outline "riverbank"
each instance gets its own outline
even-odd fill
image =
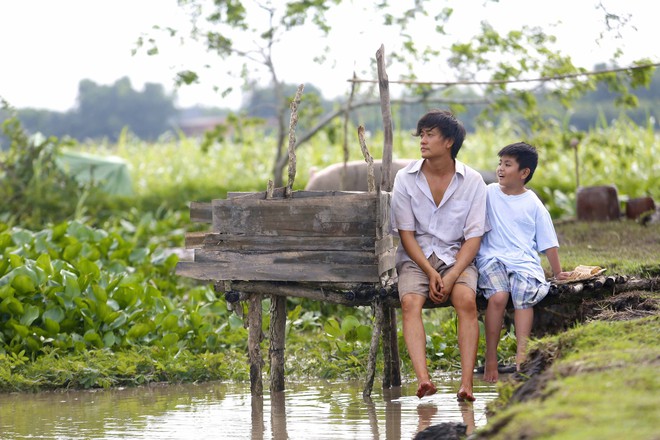
[[[660,378],[657,373],[660,362],[660,292],[636,291],[613,296],[592,304],[593,315],[584,323],[562,333],[537,340],[530,347],[528,360],[520,372],[498,386],[499,398],[490,405],[487,425],[469,438],[477,440],[484,439],[619,439],[623,438],[658,439],[658,421],[660,417]]]

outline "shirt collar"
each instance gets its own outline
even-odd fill
[[[408,171],[408,173],[412,174],[417,173],[421,170],[421,167],[425,159],[418,159],[414,164]],[[465,176],[466,172],[466,165],[458,160],[455,160],[455,171],[463,176]]]

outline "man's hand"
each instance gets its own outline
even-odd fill
[[[429,275],[429,297],[433,303],[440,303],[444,302],[447,298],[443,298],[441,293],[444,286],[444,282],[443,279],[437,271],[433,270]]]
[[[454,284],[458,278],[458,274],[456,274],[454,270],[448,270],[442,278],[443,283],[443,287],[441,291],[442,301],[440,302],[445,302],[449,297],[453,289]]]

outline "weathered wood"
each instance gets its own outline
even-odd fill
[[[397,326],[396,309],[392,307],[388,307],[385,312],[389,312],[390,316],[389,320],[390,324],[389,328],[390,334],[389,340],[390,346],[390,383],[391,387],[397,387],[401,385],[401,367],[400,356],[398,346],[398,337]]]
[[[189,210],[190,210],[190,218],[192,222],[201,223],[212,223],[212,212],[211,203],[207,202],[191,202]]]
[[[232,235],[275,236],[375,236],[377,198],[373,195],[362,193],[357,194],[334,197],[319,197],[315,198],[259,200],[247,198],[235,198],[224,200],[213,200],[213,232]]]
[[[289,138],[288,149],[288,180],[285,192],[286,197],[290,197],[295,179],[296,171],[296,158],[295,151],[296,143],[295,130],[298,120],[298,114],[297,110],[299,105],[304,88],[304,84],[300,84],[294,98],[291,102],[290,107],[290,115]]]
[[[364,388],[363,389],[363,397],[367,398],[370,396],[373,388],[379,343],[380,343],[383,321],[383,307],[381,301],[377,301],[372,304],[372,308],[374,312],[374,327],[373,327],[369,353],[367,367],[367,376]]]
[[[207,232],[192,232],[190,233],[186,233],[185,238],[185,248],[190,249],[200,248],[205,246],[205,242],[207,238],[208,234]]]
[[[271,380],[270,388],[271,392],[276,392],[283,391],[285,386],[284,377],[284,361],[285,339],[286,315],[286,297],[273,295],[271,298],[271,303],[270,312],[271,316],[269,333],[270,343],[270,351],[269,349],[271,372],[270,370]]]
[[[391,317],[389,310],[391,308],[382,303],[382,316],[383,314],[382,323],[382,334],[381,334],[383,358],[383,367],[382,386],[384,389],[388,389],[392,387],[392,354],[391,347],[392,349],[391,338],[392,334],[391,329],[392,326]]]
[[[204,251],[203,261],[197,260],[199,254],[196,249],[196,261],[192,262],[185,261],[177,263],[176,274],[200,280],[211,281],[232,280],[322,282],[357,282],[374,283],[380,281],[377,264],[374,260],[368,263],[364,261],[367,257],[356,252],[355,258],[349,259],[344,263],[335,261],[329,261],[321,264],[319,259],[305,260],[305,256],[312,258],[315,253],[311,252],[286,252],[279,255],[250,255],[236,254],[233,258],[226,253],[221,256],[214,257],[211,251]],[[347,257],[346,253],[342,253],[338,258]],[[373,259],[373,254],[368,257]],[[327,257],[331,260],[336,258]]]
[[[389,82],[385,67],[384,45],[381,45],[376,54],[381,111],[383,126],[384,140],[381,171],[381,179],[380,190],[388,192],[392,190],[391,183],[391,172],[392,154],[393,136],[392,121],[390,105]]]
[[[202,247],[206,250],[217,250],[254,252],[255,251],[287,251],[294,250],[303,251],[307,250],[326,251],[356,251],[373,252],[376,246],[376,254],[382,253],[393,246],[391,238],[376,243],[374,236],[360,237],[311,237],[289,236],[272,236],[266,237],[260,236],[230,235],[214,233],[205,233],[203,237],[203,246],[193,246]]]
[[[258,294],[250,295],[248,306],[248,354],[250,365],[250,373],[251,395],[256,396],[263,396],[263,391],[262,372],[263,360],[261,355],[260,344],[262,340],[262,295]]]
[[[374,163],[373,158],[369,152],[366,143],[364,133],[365,131],[364,126],[360,125],[358,128],[358,137],[360,146],[364,157],[367,164],[367,184],[368,192],[372,193],[376,192],[376,187],[374,169]]]

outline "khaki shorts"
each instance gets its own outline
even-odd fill
[[[429,294],[429,279],[425,272],[413,261],[405,261],[397,267],[398,279],[398,286],[399,298],[402,298],[405,294],[412,293],[424,296],[428,298]],[[457,279],[455,284],[461,284],[466,286],[476,293],[478,274],[475,264],[471,263],[461,274]],[[428,260],[434,268],[437,271],[442,275],[449,270],[452,266],[448,266],[433,253]]]

